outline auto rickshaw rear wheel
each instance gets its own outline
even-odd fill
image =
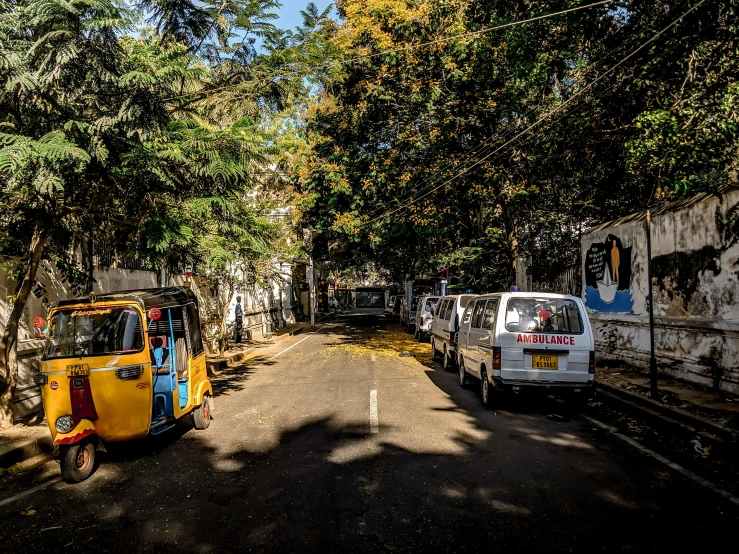
[[[208,428],[211,419],[210,414],[210,403],[208,395],[204,395],[203,401],[199,407],[194,410],[193,415],[194,425],[196,429],[201,430]]]
[[[94,469],[95,461],[95,443],[91,440],[87,440],[68,446],[62,446],[60,449],[61,458],[60,462],[62,477],[68,483],[78,483],[88,478]]]

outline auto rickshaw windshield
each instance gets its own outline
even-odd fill
[[[55,312],[50,320],[49,335],[45,348],[44,359],[91,356],[111,354],[123,354],[139,352],[143,349],[144,343],[142,324],[139,313],[135,308],[128,306],[115,306],[111,307],[90,307],[66,309]]]

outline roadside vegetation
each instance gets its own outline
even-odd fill
[[[723,184],[737,181],[739,66],[737,0],[615,1],[547,17],[592,2],[570,1],[462,1],[348,0],[339,4],[343,23],[330,40],[342,49],[342,62],[321,75],[321,91],[307,118],[311,152],[300,172],[305,217],[319,230],[316,250],[340,270],[375,262],[383,267],[390,282],[402,282],[406,276],[446,267],[461,289],[496,290],[511,284],[516,255],[531,256],[534,283],[548,283],[578,263],[580,234],[591,225],[700,191],[715,191]]]
[[[17,285],[9,299],[12,307],[0,344],[0,427],[12,423],[10,402],[17,383],[16,345],[20,320],[42,259],[54,260],[78,295],[92,291],[93,256],[99,243],[118,256],[135,256],[147,267],[174,269],[193,262],[205,281],[218,288],[237,268],[248,278],[278,257],[290,255],[285,229],[267,219],[270,209],[291,203],[291,187],[280,175],[287,160],[301,148],[290,131],[290,121],[307,96],[308,84],[292,66],[310,57],[313,28],[310,23],[297,34],[278,30],[272,23],[278,3],[271,0],[212,2],[151,2],[127,3],[122,0],[0,0],[0,259]],[[261,39],[265,47],[257,49],[255,39]]]

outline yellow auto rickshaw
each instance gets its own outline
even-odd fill
[[[209,426],[212,406],[212,386],[207,376],[197,299],[191,290],[184,288],[159,288],[113,293],[81,299],[57,302],[50,308],[46,343],[37,380],[41,387],[44,408],[55,448],[60,458],[62,476],[68,482],[80,482],[90,475],[94,467],[96,449],[106,442],[124,441],[157,434],[172,428],[177,420],[191,414],[195,428],[204,429]]]

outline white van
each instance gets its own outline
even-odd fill
[[[400,322],[405,328],[406,332],[411,332],[412,327],[415,325],[416,313],[419,300],[417,296],[413,296],[409,307],[407,300],[403,297],[401,301],[400,314]]]
[[[438,302],[433,318],[431,329],[432,358],[436,360],[441,356],[444,369],[449,369],[456,362],[456,334],[459,329],[462,313],[470,301],[476,295],[468,294],[461,295],[448,295],[441,298]]]
[[[433,312],[438,302],[441,297],[437,296],[428,296],[420,298],[419,302],[419,306],[416,312],[415,321],[415,326],[414,335],[416,339],[420,341],[425,337],[430,334],[433,320]]]
[[[480,380],[482,401],[487,407],[492,403],[492,392],[505,390],[520,391],[538,389],[547,393],[564,395],[568,401],[578,404],[586,402],[593,390],[595,364],[594,339],[592,329],[582,299],[573,296],[558,294],[512,292],[479,296],[469,303],[463,315],[458,335],[457,359],[459,372],[459,384],[465,387],[471,374]]]

